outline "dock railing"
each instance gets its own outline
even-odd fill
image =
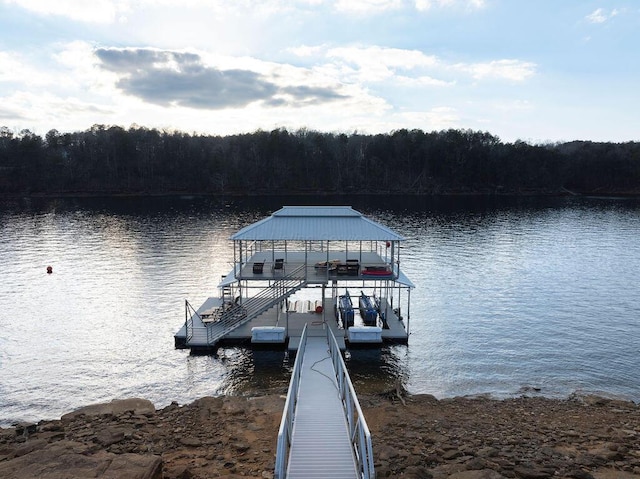
[[[355,455],[357,463],[359,475],[362,479],[375,479],[375,473],[372,442],[371,435],[356,395],[355,390],[349,376],[339,347],[334,334],[330,328],[327,328],[327,337],[329,345],[329,349],[337,380],[340,397],[344,405],[352,445]]]
[[[276,458],[274,475],[274,479],[284,479],[288,460],[291,443],[294,415],[298,397],[298,392],[302,367],[302,360],[306,346],[307,336],[307,325],[305,324],[302,333],[291,377],[283,414],[278,432]]]
[[[297,275],[303,268],[302,266],[295,269],[290,275],[286,275],[274,282],[268,287],[262,290],[255,295],[246,299],[240,304],[234,306],[224,311],[217,322],[209,324],[207,328],[207,343],[212,346],[225,335],[236,327],[238,327],[263,312],[267,310],[303,287],[306,283],[304,279],[300,279]]]
[[[193,336],[193,316],[199,316],[195,308],[185,299],[185,328],[186,340],[187,344],[192,338]]]

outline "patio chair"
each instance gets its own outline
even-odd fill
[[[276,258],[273,264],[272,271],[279,271],[277,270],[284,272],[284,259],[282,258],[278,258],[277,260]]]
[[[263,273],[264,261],[260,262],[254,262],[253,265],[253,273],[256,274],[261,274]]]

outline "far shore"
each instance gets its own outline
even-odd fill
[[[9,199],[20,199],[29,198],[36,199],[111,198],[152,198],[163,197],[226,198],[230,199],[252,197],[277,197],[281,196],[307,198],[314,197],[322,198],[327,197],[374,197],[415,197],[419,198],[476,197],[496,198],[541,197],[573,197],[596,198],[640,198],[640,189],[622,190],[572,191],[563,189],[559,190],[494,191],[478,190],[462,190],[440,191],[432,193],[423,193],[372,191],[363,192],[353,191],[346,193],[341,193],[334,191],[259,191],[232,191],[221,193],[215,193],[199,191],[158,191],[154,192],[136,191],[90,191],[32,192],[24,193],[0,192],[0,198]]]

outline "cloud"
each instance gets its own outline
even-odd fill
[[[287,2],[280,0],[264,0],[257,2],[250,0],[183,0],[179,3],[172,0],[38,0],[0,0],[5,3],[16,5],[24,9],[40,15],[65,17],[74,21],[98,24],[109,24],[117,22],[126,22],[130,16],[135,16],[137,12],[150,9],[158,11],[174,8],[178,8],[184,11],[200,9],[214,13],[216,17],[224,17],[233,18],[240,14],[268,18],[281,15],[288,12],[307,12],[325,7],[340,12],[364,15],[378,15],[393,11],[400,11],[412,7],[419,11],[427,11],[434,7],[476,10],[484,7],[487,0],[307,0],[294,0]]]
[[[102,68],[118,75],[116,87],[126,94],[139,98],[146,102],[166,106],[179,106],[200,109],[212,109],[241,108],[255,102],[261,102],[265,105],[273,107],[286,105],[293,107],[330,102],[347,98],[338,84],[323,86],[304,83],[291,83],[291,77],[277,74],[277,67],[271,74],[264,74],[245,68],[234,68],[224,69],[206,64],[201,55],[195,53],[157,50],[151,49],[130,49],[100,48],[95,50],[96,57],[100,60]]]
[[[477,80],[490,79],[490,78],[503,79],[519,82],[527,79],[535,74],[536,66],[534,63],[517,60],[505,59],[482,63],[456,65],[460,70],[468,72]]]
[[[78,21],[92,23],[111,23],[123,15],[130,11],[130,4],[126,1],[98,0],[85,1],[87,0],[57,0],[54,2],[50,0],[5,0],[5,3],[15,4],[27,10],[43,15],[50,15],[63,16]]]
[[[372,46],[370,47],[341,47],[329,49],[326,53],[326,57],[332,61],[337,62],[344,78],[349,78],[353,81],[370,82],[379,82],[400,76],[400,72],[426,68],[436,66],[438,62],[437,57],[426,55],[418,50],[410,50]]]
[[[22,81],[25,78],[23,65],[18,57],[14,54],[7,52],[0,51],[0,82]]]
[[[391,10],[396,10],[403,7],[403,2],[400,0],[337,0],[335,3],[335,9],[341,11],[359,13],[380,13]]]
[[[0,119],[5,120],[10,120],[15,121],[16,119],[21,120],[25,120],[26,118],[25,116],[20,113],[16,110],[2,106],[4,107],[0,107]]]
[[[323,70],[342,81],[365,84],[395,81],[398,85],[415,86],[453,86],[459,81],[454,78],[448,78],[453,74],[464,74],[476,80],[488,80],[495,79],[519,82],[527,79],[535,74],[536,68],[535,63],[512,59],[503,59],[480,63],[464,63],[452,64],[436,56],[426,54],[421,51],[374,46],[364,47],[347,47],[325,48],[304,46],[290,52],[305,56],[323,56],[331,62],[323,66]]]
[[[327,52],[327,56],[341,59],[347,62],[363,67],[371,68],[374,64],[382,64],[389,68],[412,69],[418,67],[423,67],[434,66],[437,62],[436,57],[427,55],[418,50],[412,50],[372,46],[370,47],[346,47],[332,48]]]
[[[47,92],[38,92],[18,91],[9,96],[0,98],[0,103],[4,111],[0,113],[0,117],[4,115],[10,115],[14,118],[25,120],[30,124],[43,124],[54,125],[58,128],[65,128],[69,125],[68,121],[76,121],[80,117],[90,122],[98,115],[111,113],[110,109],[69,96],[60,96]]]
[[[614,9],[609,12],[602,8],[598,8],[590,14],[586,16],[586,20],[590,23],[599,24],[604,23],[611,19],[620,13],[617,9]]]
[[[468,10],[477,10],[485,7],[486,0],[415,0],[415,8],[419,11],[427,11],[434,7],[461,8]]]

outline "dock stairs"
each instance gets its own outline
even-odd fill
[[[208,323],[203,322],[201,326],[194,324],[192,316],[198,314],[186,303],[187,344],[204,345],[212,347],[225,336],[235,329],[248,322],[286,299],[294,293],[305,287],[307,283],[305,279],[299,276],[299,271],[295,270],[280,279],[274,281],[267,287],[257,294],[246,299],[240,304],[233,303],[230,307],[222,307],[216,320]]]
[[[375,479],[371,437],[333,332],[328,327],[306,325],[303,331],[294,366],[278,435],[274,479],[357,479]]]

